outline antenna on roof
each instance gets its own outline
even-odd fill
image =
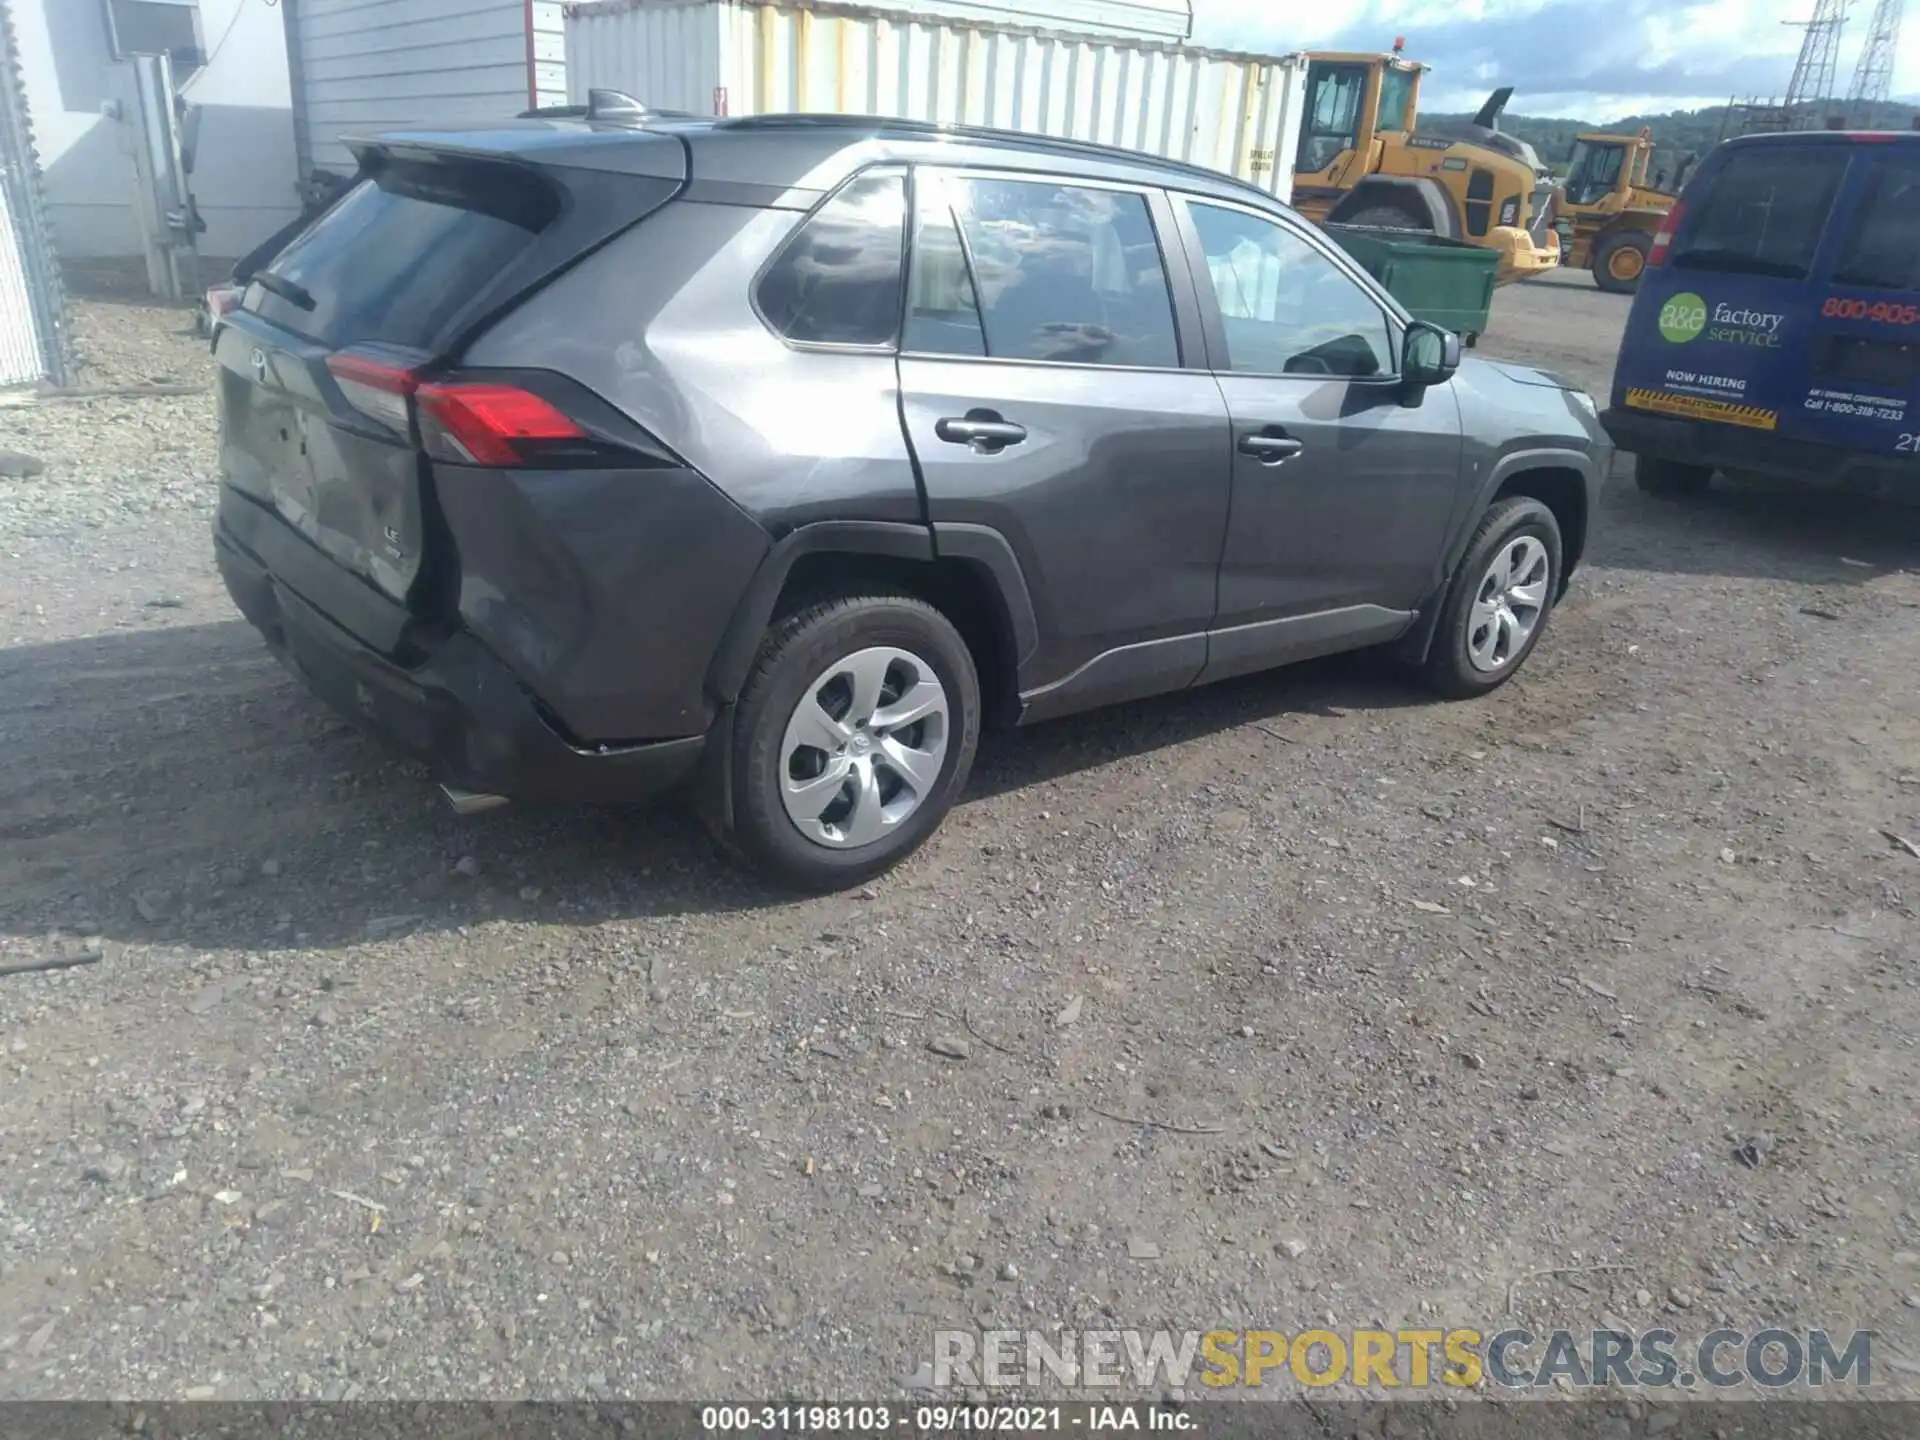
[[[595,88],[588,91],[587,118],[591,120],[638,119],[652,112],[638,99],[621,91],[604,88]]]

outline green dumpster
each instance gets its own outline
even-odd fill
[[[1416,318],[1457,332],[1469,347],[1487,327],[1500,257],[1497,251],[1425,232],[1332,224],[1321,227]]]

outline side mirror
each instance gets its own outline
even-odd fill
[[[1402,381],[1410,387],[1425,387],[1444,383],[1453,377],[1459,366],[1462,354],[1461,341],[1455,333],[1426,322],[1415,320],[1409,325],[1404,338],[1401,371]]]

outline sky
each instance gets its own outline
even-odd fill
[[[1196,43],[1270,53],[1315,49],[1386,50],[1397,35],[1406,36],[1406,54],[1434,67],[1422,86],[1423,111],[1472,110],[1497,83],[1515,86],[1512,113],[1597,120],[1724,103],[1731,94],[1778,95],[1787,87],[1802,32],[1781,22],[1810,16],[1814,0],[1425,0],[1423,0],[1192,0]],[[1873,0],[1853,0],[1840,51],[1838,90],[1845,91],[1866,34]],[[1920,35],[1909,33],[1900,50],[1893,83],[1896,99],[1920,95]]]

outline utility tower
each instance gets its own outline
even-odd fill
[[[1834,98],[1839,45],[1846,18],[1847,0],[1816,0],[1813,16],[1805,22],[1785,22],[1805,28],[1803,40],[1784,102],[1791,126],[1818,128],[1824,124],[1827,103]]]
[[[1856,66],[1849,97],[1849,111],[1865,123],[1872,123],[1878,109],[1889,100],[1902,17],[1904,0],[1877,0],[1872,16],[1867,39]]]

